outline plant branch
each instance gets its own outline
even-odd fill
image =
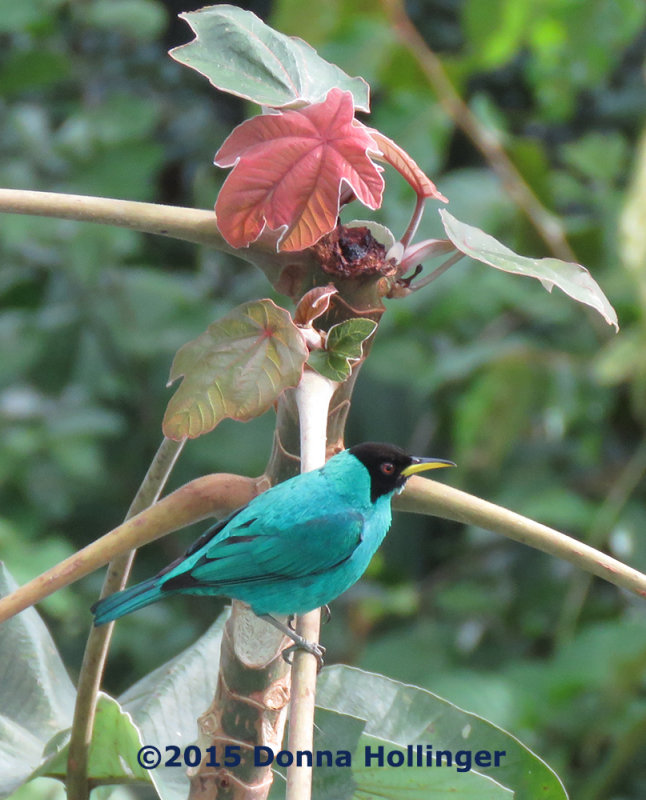
[[[408,482],[404,492],[393,501],[395,509],[441,517],[485,528],[563,559],[586,571],[642,597],[646,597],[646,575],[580,541],[514,512],[449,486],[413,475]]]
[[[316,469],[324,465],[326,457],[327,429],[328,412],[330,401],[338,384],[307,368],[296,391],[296,401],[299,409],[300,435],[301,473]],[[313,736],[317,667],[317,659],[306,651],[295,651],[293,658],[288,744],[288,752],[313,751]],[[298,766],[294,763],[287,770],[286,800],[306,800],[311,796],[312,767]],[[318,642],[320,629],[320,608],[299,616],[296,621],[296,632],[310,642]]]
[[[9,189],[0,189],[0,211],[5,212],[49,217],[97,223],[132,229],[142,232],[172,237],[193,243],[207,245],[217,249],[240,255],[241,253],[228,245],[219,232],[214,211],[195,209],[118,199],[60,193]]]
[[[68,755],[66,784],[68,800],[87,800],[91,789],[88,780],[89,750],[93,732],[99,690],[114,626],[112,622],[99,628],[92,626],[88,639],[80,672]],[[126,521],[156,502],[182,449],[185,440],[179,441],[164,438],[135,496],[126,516]],[[101,599],[124,588],[127,582],[136,551],[134,549],[115,558],[110,562],[101,593]]]
[[[55,591],[74,582],[109,563],[112,559],[188,525],[211,516],[222,516],[247,503],[263,490],[264,478],[255,479],[226,473],[206,475],[190,482],[125,522],[113,530],[0,600],[0,623],[38,602]]]
[[[541,203],[502,147],[497,137],[483,126],[457,92],[440,59],[429,47],[406,14],[403,0],[382,0],[383,7],[402,43],[417,61],[437,95],[438,100],[455,125],[463,131],[487,160],[516,204],[524,213],[555,257],[568,261],[577,260],[567,240],[560,220]]]

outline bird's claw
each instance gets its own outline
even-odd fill
[[[329,605],[326,604],[321,607],[322,617],[322,624],[326,624],[330,622],[331,618],[331,611]]]
[[[317,672],[320,672],[324,664],[324,657],[326,652],[326,648],[319,644],[302,639],[302,641],[296,643],[286,648],[281,652],[284,659],[288,664],[292,665],[292,659],[291,657],[295,651],[302,650],[314,655],[317,661]]]

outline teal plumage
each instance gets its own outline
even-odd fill
[[[367,443],[341,452],[329,460],[324,467],[295,477],[275,486],[205,532],[182,557],[152,578],[100,601],[93,608],[96,626],[110,621],[172,594],[221,595],[245,601],[258,616],[299,614],[326,604],[348,589],[360,578],[391,525],[391,496],[402,489],[408,476],[414,472],[452,464],[438,459],[418,459],[391,445]]]

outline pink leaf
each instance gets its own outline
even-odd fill
[[[380,207],[384,185],[380,167],[371,162],[368,152],[377,153],[378,149],[368,129],[354,118],[354,107],[351,93],[332,88],[323,102],[299,109],[258,116],[242,123],[231,133],[215,156],[215,163],[222,167],[233,167],[218,196],[215,208],[221,233],[233,247],[245,247],[257,239],[265,227],[279,232],[278,249],[292,251],[306,249],[335,227],[339,211],[340,196],[343,184],[347,184],[362,203],[372,209]]]

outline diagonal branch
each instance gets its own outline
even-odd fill
[[[382,0],[383,7],[403,45],[407,48],[418,63],[437,95],[438,100],[449,117],[468,137],[489,163],[514,201],[525,214],[554,256],[567,261],[578,261],[567,241],[563,227],[557,216],[543,206],[502,147],[496,137],[482,125],[455,89],[440,59],[429,47],[406,14],[403,0]]]
[[[413,476],[408,482],[405,490],[393,503],[395,509],[440,517],[478,526],[493,532],[498,533],[568,561],[578,567],[607,581],[646,598],[646,575],[631,567],[580,541],[507,509],[446,485],[431,480]]]
[[[222,473],[204,476],[186,484],[108,533],[0,600],[0,623],[38,602],[58,590],[104,566],[116,557],[188,525],[211,516],[222,516],[247,503],[264,488],[265,478],[254,479],[231,474]]]

